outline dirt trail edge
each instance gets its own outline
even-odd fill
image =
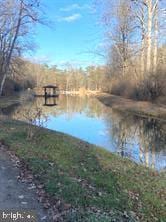
[[[48,219],[47,212],[43,209],[42,205],[38,202],[37,198],[38,198],[34,187],[33,189],[32,184],[29,184],[25,182],[24,183],[18,180],[19,172],[20,174],[19,168],[15,166],[14,162],[12,162],[10,157],[8,153],[7,152],[6,153],[4,149],[0,144],[0,210],[34,210],[36,213],[38,217],[38,221],[41,222],[49,222],[50,220]]]

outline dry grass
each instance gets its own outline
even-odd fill
[[[141,115],[145,115],[153,117],[160,118],[164,120],[166,120],[166,105],[158,105],[150,102],[144,101],[136,101],[129,99],[121,98],[123,97],[107,94],[102,94],[98,96],[97,97],[102,103],[115,109],[126,112],[131,112],[135,114]]]

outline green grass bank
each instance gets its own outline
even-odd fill
[[[159,173],[136,164],[127,159],[123,159],[100,148],[59,132],[55,132],[42,128],[38,133],[37,137],[31,141],[27,140],[27,124],[22,122],[9,120],[0,120],[0,141],[5,141],[5,143],[20,159],[24,161],[32,171],[34,175],[37,175],[38,180],[43,184],[46,191],[52,198],[58,199],[71,206],[71,210],[64,217],[64,221],[106,222],[113,221],[165,221],[166,215],[165,201],[166,193],[166,176],[165,172]]]

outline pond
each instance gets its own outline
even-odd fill
[[[23,104],[22,106],[16,107],[10,113],[10,117],[21,120],[26,120],[27,113],[33,116],[33,112],[40,107],[43,117],[47,117],[47,122],[45,126],[50,129],[66,133],[91,143],[102,147],[123,157],[127,157],[136,162],[145,165],[145,166],[159,170],[164,170],[166,167],[166,122],[150,118],[136,116],[126,113],[119,112],[103,105],[97,99],[90,97],[84,97],[65,95],[60,95],[60,98],[49,98],[46,102],[43,98],[39,98],[30,103]]]

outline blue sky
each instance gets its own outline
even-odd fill
[[[80,66],[84,67],[88,65],[94,64],[98,64],[103,63],[102,58],[98,56],[93,53],[99,48],[102,43],[103,32],[99,23],[99,16],[95,11],[93,3],[93,0],[43,0],[45,15],[43,16],[48,17],[51,22],[51,28],[45,26],[39,25],[36,27],[35,34],[35,41],[38,47],[32,57],[41,62],[46,62],[50,64],[55,64],[62,68],[65,64],[69,62],[75,66]]]

